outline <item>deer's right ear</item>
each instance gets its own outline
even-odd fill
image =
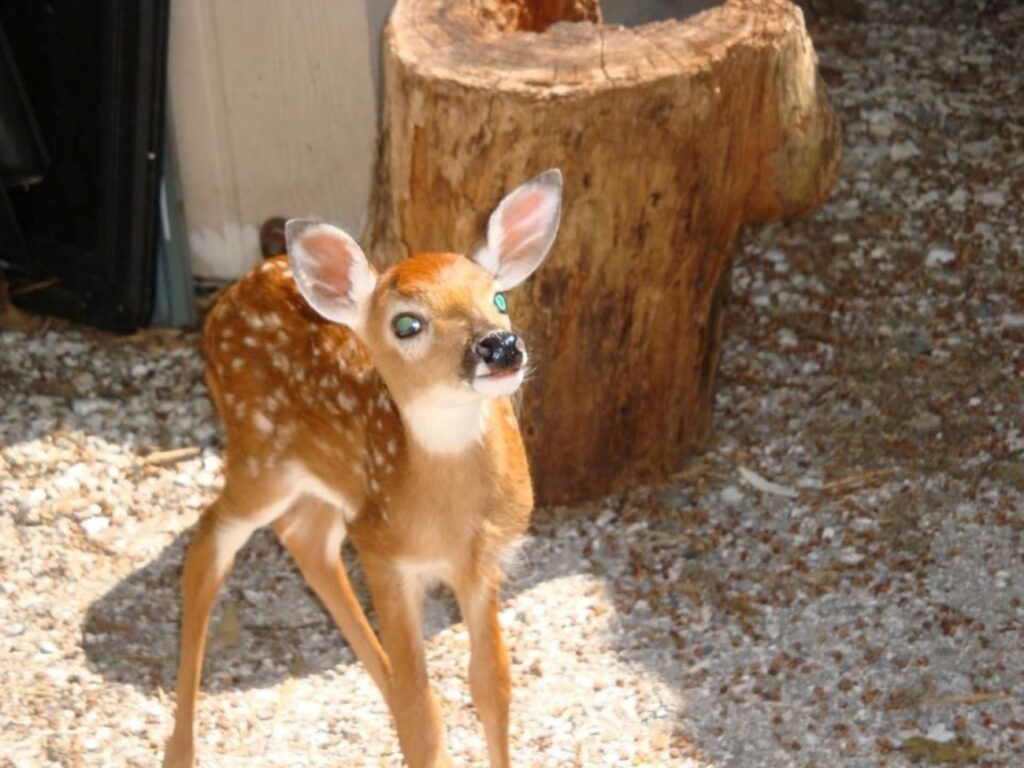
[[[309,220],[293,219],[285,224],[285,235],[288,255],[295,281],[304,298],[317,313],[329,320],[355,328],[361,325],[367,305],[376,283],[377,275],[370,266],[364,253],[354,239],[340,229],[327,224]]]

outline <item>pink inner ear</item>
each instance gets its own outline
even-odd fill
[[[532,241],[545,236],[547,228],[544,219],[544,211],[549,195],[545,190],[539,188],[520,193],[502,209],[501,224],[503,236],[500,246],[501,260],[514,259],[524,254],[522,252]]]
[[[348,294],[352,287],[350,275],[351,255],[345,242],[328,233],[318,232],[303,238],[302,245],[305,250],[315,261],[311,277],[320,283],[328,286],[339,294]]]

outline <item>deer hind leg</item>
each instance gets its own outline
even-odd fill
[[[469,669],[470,688],[474,706],[483,725],[487,742],[491,768],[507,768],[509,764],[509,721],[510,679],[508,654],[503,641],[498,616],[500,607],[499,592],[499,578],[495,577],[456,585],[456,594],[462,616],[470,634],[471,653]]]
[[[407,576],[395,564],[376,557],[362,557],[380,627],[381,640],[392,669],[390,690],[387,699],[394,718],[401,748],[409,768],[449,768],[451,764],[444,745],[440,707],[428,681],[422,634],[422,608],[424,589],[420,579]]]
[[[167,745],[163,763],[164,768],[191,768],[195,765],[194,721],[210,614],[217,596],[233,565],[235,556],[254,530],[278,517],[290,504],[289,498],[264,487],[249,488],[243,497],[232,493],[230,479],[221,496],[205,511],[194,532],[187,551],[182,575],[182,606],[179,659],[176,689],[177,703],[174,728]],[[268,505],[267,498],[275,500]]]
[[[357,656],[387,700],[391,673],[390,664],[353,591],[341,559],[341,546],[345,536],[345,524],[342,510],[323,502],[308,497],[296,505],[275,523],[274,529],[284,547],[289,551],[307,582],[323,603]]]

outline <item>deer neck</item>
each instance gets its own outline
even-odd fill
[[[411,398],[399,408],[406,435],[407,442],[427,456],[433,458],[455,458],[482,444],[490,420],[491,402],[486,399],[475,397],[455,402],[446,401],[426,393]]]

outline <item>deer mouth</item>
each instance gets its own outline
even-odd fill
[[[486,397],[496,397],[509,396],[517,390],[524,380],[526,371],[524,367],[520,366],[514,369],[508,368],[478,373],[470,380],[470,385],[474,391]]]
[[[508,368],[489,370],[484,373],[477,373],[474,378],[477,379],[499,379],[517,376],[521,374],[523,370],[522,366],[514,368]]]

